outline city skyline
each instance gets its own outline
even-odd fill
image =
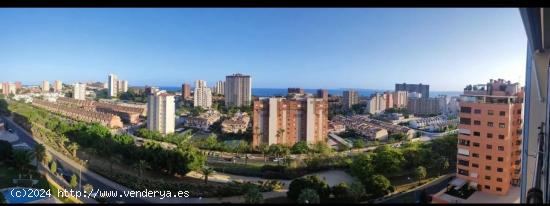
[[[428,83],[433,91],[461,91],[464,85],[483,82],[495,73],[503,74],[498,77],[508,79],[524,84],[525,35],[517,9],[275,9],[201,9],[197,10],[179,9],[1,9],[0,19],[10,19],[2,23],[5,32],[0,35],[0,44],[4,45],[0,53],[0,67],[8,71],[0,81],[21,81],[26,85],[39,85],[42,80],[60,80],[68,83],[92,81],[105,81],[105,74],[112,73],[125,77],[131,86],[155,85],[160,86],[175,86],[201,79],[214,83],[233,73],[251,74],[254,88],[362,88],[392,90],[394,83]],[[440,77],[454,77],[452,81]]]

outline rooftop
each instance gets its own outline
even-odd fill
[[[445,193],[446,189],[444,189],[433,196],[437,196],[437,198],[448,202],[449,203],[520,203],[520,188],[518,187],[511,186],[510,189],[506,195],[498,195],[477,191],[470,196],[466,199],[459,198]]]

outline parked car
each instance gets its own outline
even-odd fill
[[[9,127],[8,132],[13,133],[14,131],[10,128]]]

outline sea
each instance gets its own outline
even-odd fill
[[[281,96],[287,96],[287,88],[252,88],[252,95],[260,97]],[[447,95],[447,97],[458,96],[463,92],[460,91],[430,91],[430,97],[435,97],[439,95]],[[363,89],[353,89],[358,92],[359,96],[367,97],[374,93],[388,91],[388,90]],[[346,88],[342,88],[338,89],[327,89],[329,94],[337,96],[342,96],[344,91],[349,90]],[[159,89],[168,91],[179,92],[181,91],[181,87],[165,86],[161,86]],[[304,89],[304,92],[307,93],[316,94],[317,89]]]

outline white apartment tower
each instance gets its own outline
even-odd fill
[[[85,100],[86,98],[86,84],[80,83],[75,83],[73,89],[73,98],[76,99],[81,100]]]
[[[383,95],[379,93],[376,93],[371,96],[371,98],[367,101],[366,110],[367,112],[372,114],[376,114],[380,113],[386,109],[386,100]]]
[[[194,97],[194,107],[210,108],[212,104],[212,94],[211,89],[207,87],[206,81],[202,80],[198,80],[195,82]]]
[[[113,74],[109,74],[108,79],[108,95],[111,97],[116,97],[117,95],[118,89],[118,85],[117,76]]]
[[[62,90],[62,82],[59,80],[55,80],[54,83],[54,92],[61,92]]]
[[[245,75],[238,73],[232,75],[226,76],[226,79],[224,87],[225,103],[226,106],[235,106],[239,107],[244,106],[250,106],[252,98],[251,83],[251,78],[249,75]]]
[[[164,91],[157,91],[148,95],[147,102],[147,129],[153,131],[157,131],[163,134],[173,133],[175,128],[175,104],[174,95],[169,94]]]
[[[118,92],[119,92],[123,93],[128,91],[128,81],[126,80],[118,80]]]
[[[45,79],[42,83],[42,87],[41,87],[43,92],[49,92],[50,88],[50,85],[48,81],[46,80]]]
[[[218,94],[224,95],[225,86],[225,82],[220,80],[221,81],[216,82],[215,86],[213,88],[213,93]]]

